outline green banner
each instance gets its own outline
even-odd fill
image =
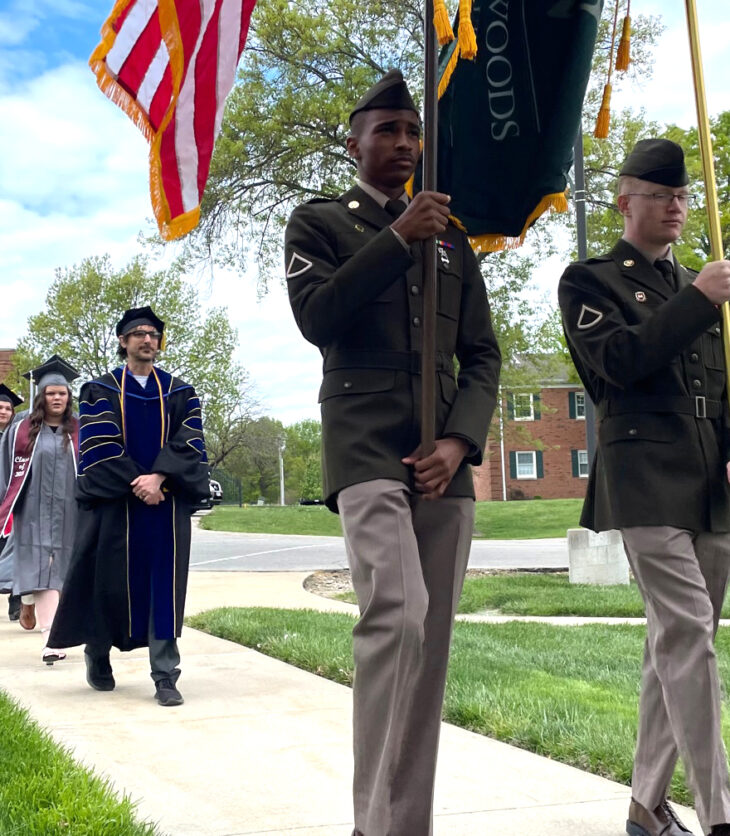
[[[474,0],[472,14],[478,49],[475,61],[460,59],[457,41],[443,48],[439,59],[440,87],[438,142],[438,190],[452,195],[452,212],[467,232],[477,250],[492,251],[520,245],[529,226],[547,209],[567,210],[565,191],[589,76],[603,0]]]

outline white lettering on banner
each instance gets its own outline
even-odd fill
[[[520,125],[513,118],[516,108],[514,89],[512,84],[513,72],[509,58],[503,54],[509,43],[509,32],[507,26],[509,7],[508,0],[495,0],[488,7],[499,19],[492,20],[487,27],[484,39],[484,46],[490,56],[486,65],[486,76],[488,87],[488,97],[489,109],[492,120],[490,128],[492,138],[496,141],[502,141],[511,136],[520,136]]]

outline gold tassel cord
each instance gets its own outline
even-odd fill
[[[610,122],[610,104],[612,88],[611,84],[607,83],[604,88],[602,102],[598,114],[594,134],[595,138],[604,139],[608,137]]]
[[[598,114],[596,124],[594,131],[594,137],[602,139],[607,138],[610,124],[610,103],[612,87],[612,75],[617,29],[619,6],[620,0],[616,0],[614,11],[613,25],[608,67],[607,81],[604,87],[602,102]]]
[[[473,60],[477,54],[477,45],[476,36],[472,20],[472,0],[460,0],[459,5],[459,15],[458,38],[461,56],[468,60]]]
[[[434,24],[436,35],[439,45],[443,46],[455,39],[455,37],[449,16],[449,13],[444,0],[434,0]]]
[[[622,28],[622,33],[617,52],[615,67],[616,71],[626,71],[629,67],[631,61],[630,54],[630,38],[631,30],[630,7],[630,0],[627,4],[627,9]]]

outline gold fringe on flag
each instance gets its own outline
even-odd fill
[[[477,45],[476,36],[472,20],[472,0],[460,0],[459,5],[459,16],[458,37],[461,56],[468,60],[472,60],[476,57],[477,51]]]
[[[616,71],[626,71],[629,67],[631,59],[630,56],[630,39],[631,27],[630,18],[628,10],[623,22],[622,33],[617,52],[615,67]]]
[[[455,37],[451,23],[448,10],[444,0],[434,0],[434,24],[436,35],[439,45],[443,46],[455,39]]]
[[[541,215],[547,211],[567,212],[568,208],[567,194],[560,192],[544,196],[527,219],[521,233],[517,236],[509,236],[497,234],[490,234],[481,236],[469,237],[469,242],[475,253],[500,251],[508,249],[515,249],[523,245],[528,230]],[[465,227],[451,216],[452,221],[463,231]]]
[[[442,97],[448,87],[453,74],[460,58],[460,48],[458,42],[454,44],[454,45],[449,59],[439,80],[437,95],[439,99]]]
[[[183,48],[176,8],[173,0],[160,0],[158,10],[161,31],[169,56],[173,91],[172,102],[156,131],[137,102],[117,81],[109,71],[105,60],[117,37],[113,25],[133,0],[116,0],[113,10],[101,28],[102,40],[90,57],[89,64],[96,77],[99,88],[112,101],[132,120],[150,144],[150,188],[153,211],[159,227],[161,236],[164,240],[174,240],[192,230],[199,223],[200,207],[195,208],[173,219],[165,195],[162,182],[160,151],[163,134],[174,114],[181,87],[184,67]]]

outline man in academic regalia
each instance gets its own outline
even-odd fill
[[[647,139],[637,143],[620,172],[617,203],[624,220],[624,236],[608,254],[569,266],[560,281],[558,294],[566,336],[573,360],[600,419],[597,453],[592,468],[581,524],[598,532],[620,528],[627,556],[646,606],[647,634],[639,709],[639,726],[627,829],[629,836],[680,836],[689,832],[665,800],[678,755],[682,758],[704,832],[719,836],[730,835],[730,785],[721,724],[721,692],[714,643],[730,571],[730,426],[719,305],[730,298],[730,261],[710,262],[698,273],[683,268],[670,248],[682,233],[691,199],[682,148],[667,139]]]
[[[9,594],[8,615],[10,621],[19,621],[21,606],[21,596],[12,594],[12,553],[2,556],[8,539],[0,537],[0,594]],[[0,437],[15,419],[15,409],[24,400],[4,384],[0,384]]]
[[[449,222],[448,195],[422,191],[411,201],[404,190],[419,157],[420,127],[418,112],[400,72],[392,70],[364,95],[351,112],[347,150],[357,164],[358,184],[336,200],[312,200],[294,209],[286,230],[285,255],[290,302],[300,331],[324,354],[324,376],[321,391],[325,496],[328,507],[340,514],[361,617],[354,630],[354,808],[356,833],[366,836],[428,836],[432,827],[433,788],[451,631],[467,565],[474,520],[474,489],[469,465],[481,463],[488,427],[495,407],[500,363],[483,279],[466,236]],[[419,450],[423,295],[423,240],[438,235],[438,309],[436,329],[436,449],[427,456]]]
[[[190,547],[190,508],[209,494],[208,470],[203,438],[200,403],[192,386],[153,365],[164,340],[164,324],[148,306],[127,310],[117,325],[119,354],[126,364],[83,386],[80,395],[80,460],[78,484],[79,516],[73,559],[52,632],[51,642],[63,647],[86,643],[85,656],[88,684],[93,688],[107,692],[115,687],[109,653],[112,646],[125,650],[148,645],[156,698],[162,706],[180,705],[184,699],[175,685],[180,674],[177,640],[182,630]]]

